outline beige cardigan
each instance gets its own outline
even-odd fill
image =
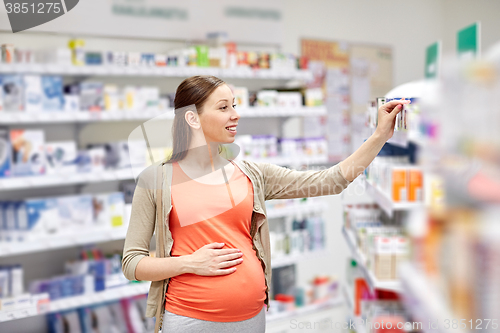
[[[258,163],[246,161],[240,161],[236,163],[243,173],[249,178],[253,185],[254,197],[254,206],[251,221],[251,234],[254,249],[261,262],[265,274],[266,292],[266,298],[265,303],[269,306],[269,288],[271,280],[271,258],[268,221],[266,217],[265,200],[310,197],[339,194],[351,183],[343,177],[338,164],[330,168],[319,171],[297,171],[267,163]],[[172,207],[171,203],[170,186],[172,178],[172,165],[168,163],[160,163],[150,167],[143,172],[139,178],[133,199],[131,217],[125,241],[122,264],[123,272],[127,279],[134,280],[136,267],[140,260],[149,255],[149,246],[154,232],[156,236],[157,254],[160,246],[164,246],[159,250],[168,257],[171,251],[174,240],[169,229],[169,214]],[[152,281],[150,288],[147,302],[146,317],[157,317],[156,333],[161,325],[164,309],[164,302],[169,279],[161,281]],[[163,212],[161,218],[164,222],[162,239],[167,241],[160,242],[156,204],[156,193],[162,193],[162,208],[159,212]],[[156,189],[161,186],[162,192]]]

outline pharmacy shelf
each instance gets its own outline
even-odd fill
[[[266,316],[266,322],[269,323],[284,320],[289,320],[301,316],[311,314],[315,314],[320,311],[329,310],[336,307],[341,306],[344,304],[342,297],[336,297],[323,302],[296,308],[295,310],[274,313]]]
[[[141,295],[148,293],[150,284],[149,282],[147,283],[132,283],[119,287],[113,288],[87,295],[83,295],[61,299],[54,301],[49,301],[48,306],[48,311],[36,311],[36,304],[34,309],[32,308],[16,310],[0,310],[0,322],[2,322],[29,317],[40,315],[47,313],[58,312],[107,302],[119,300],[125,298]]]
[[[258,162],[269,163],[279,165],[300,165],[321,164],[328,163],[328,156],[324,155],[319,155],[317,156],[302,156],[292,157],[294,156],[286,157],[278,156],[274,157],[262,158],[253,158],[250,160],[254,162]]]
[[[267,213],[266,215],[268,219],[273,218],[279,218],[289,216],[294,216],[300,214],[305,214],[320,213],[327,209],[327,205],[323,202],[311,203],[305,202],[307,203],[301,203],[290,206],[285,206],[281,208],[271,208],[267,209]]]
[[[76,173],[61,175],[28,176],[20,177],[0,178],[0,192],[14,190],[24,190],[34,188],[40,188],[77,185],[77,184],[98,183],[111,181],[134,180],[131,169],[125,168],[123,169],[106,171],[83,173]],[[280,157],[256,159],[251,160],[255,162],[265,162],[280,165],[306,165],[326,163],[329,159],[325,156],[312,156],[310,157],[297,158],[287,157]]]
[[[399,293],[402,291],[402,287],[400,281],[396,280],[382,281],[378,280],[370,269],[368,269],[366,257],[361,253],[356,244],[355,237],[352,232],[343,227],[342,229],[342,233],[351,251],[352,255],[357,262],[360,269],[364,276],[366,281],[370,287],[371,290],[379,289],[393,291]]]
[[[317,250],[313,251],[307,252],[303,254],[292,255],[288,255],[271,259],[271,267],[276,268],[285,266],[299,263],[301,261],[305,261],[309,260],[323,257],[324,258],[330,256],[330,252],[326,250]]]
[[[36,252],[66,248],[94,243],[98,243],[125,239],[127,227],[119,227],[117,228],[89,228],[85,230],[78,230],[78,233],[72,232],[61,233],[43,237],[32,237],[23,242],[0,242],[0,257],[19,255]],[[267,214],[268,218],[275,217],[293,216],[299,213],[304,214],[322,212],[327,206],[323,203],[303,203],[299,205],[268,209]],[[291,263],[295,263],[304,258],[309,258],[326,254],[321,251],[314,252],[309,255],[288,257],[273,261],[273,265],[283,266]]]
[[[353,294],[351,290],[350,289],[351,287],[347,285],[342,285],[342,293],[346,304],[351,312],[354,311],[354,303],[353,305],[354,299]]]
[[[131,76],[136,77],[140,76],[151,77],[187,77],[195,75],[211,75],[219,77],[228,78],[257,79],[297,79],[308,80],[312,78],[312,72],[305,70],[280,70],[264,69],[254,70],[247,68],[224,69],[220,68],[186,67],[176,67],[118,66],[101,65],[87,66],[59,65],[55,64],[0,64],[0,73],[31,74],[43,74],[75,76]]]
[[[26,112],[4,111],[0,120],[0,124],[8,125],[35,124],[75,123],[106,122],[131,121],[149,120],[154,118],[156,120],[172,120],[174,116],[173,108],[162,111],[145,110],[139,111],[130,111],[126,110],[108,111],[92,112],[86,111],[64,112]],[[307,106],[294,108],[280,107],[259,107],[237,108],[238,113],[244,118],[271,117],[298,117],[319,116],[326,115],[326,107],[322,106],[308,107]]]
[[[459,333],[465,333],[466,331],[460,328],[454,329],[445,329],[445,319],[450,320],[450,327],[452,320],[457,318],[452,312],[448,305],[440,295],[442,294],[430,280],[421,271],[417,269],[410,263],[401,264],[400,271],[401,282],[403,291],[402,297],[405,308],[415,320],[413,321],[424,323],[423,327],[423,331],[427,333],[450,333],[454,332]],[[431,329],[427,323],[430,322],[435,323],[437,319],[439,324],[436,329]]]
[[[64,175],[52,175],[36,176],[16,177],[4,178],[0,179],[0,191],[6,191],[46,187],[65,186],[88,183],[99,183],[109,181],[131,180],[133,177],[131,169],[126,168],[117,170],[85,173],[76,173]]]
[[[383,191],[369,181],[365,179],[365,187],[369,195],[375,200],[379,207],[383,209],[386,214],[390,217],[392,217],[394,211],[401,210],[407,210],[421,208],[423,207],[423,203],[419,202],[395,202]]]
[[[78,230],[78,233],[73,232],[69,233],[67,232],[44,237],[34,237],[22,242],[0,242],[0,257],[19,255],[30,253],[78,246],[95,243],[105,242],[124,239],[128,228],[123,227],[109,228],[89,228],[85,230]]]

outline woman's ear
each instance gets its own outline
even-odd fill
[[[185,114],[185,119],[189,126],[195,129],[199,129],[201,126],[199,119],[199,117],[197,113],[192,111],[187,111]]]

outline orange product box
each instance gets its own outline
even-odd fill
[[[413,167],[408,169],[408,173],[409,179],[408,183],[409,187],[408,194],[408,201],[415,202],[423,202],[423,174],[420,168]]]
[[[392,167],[392,182],[391,184],[392,198],[395,202],[402,202],[407,201],[407,167]]]

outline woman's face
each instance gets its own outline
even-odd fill
[[[225,84],[216,89],[209,97],[203,107],[203,111],[199,117],[205,138],[207,142],[230,143],[234,142],[236,133],[236,126],[240,117],[235,108],[233,95],[229,87]]]

